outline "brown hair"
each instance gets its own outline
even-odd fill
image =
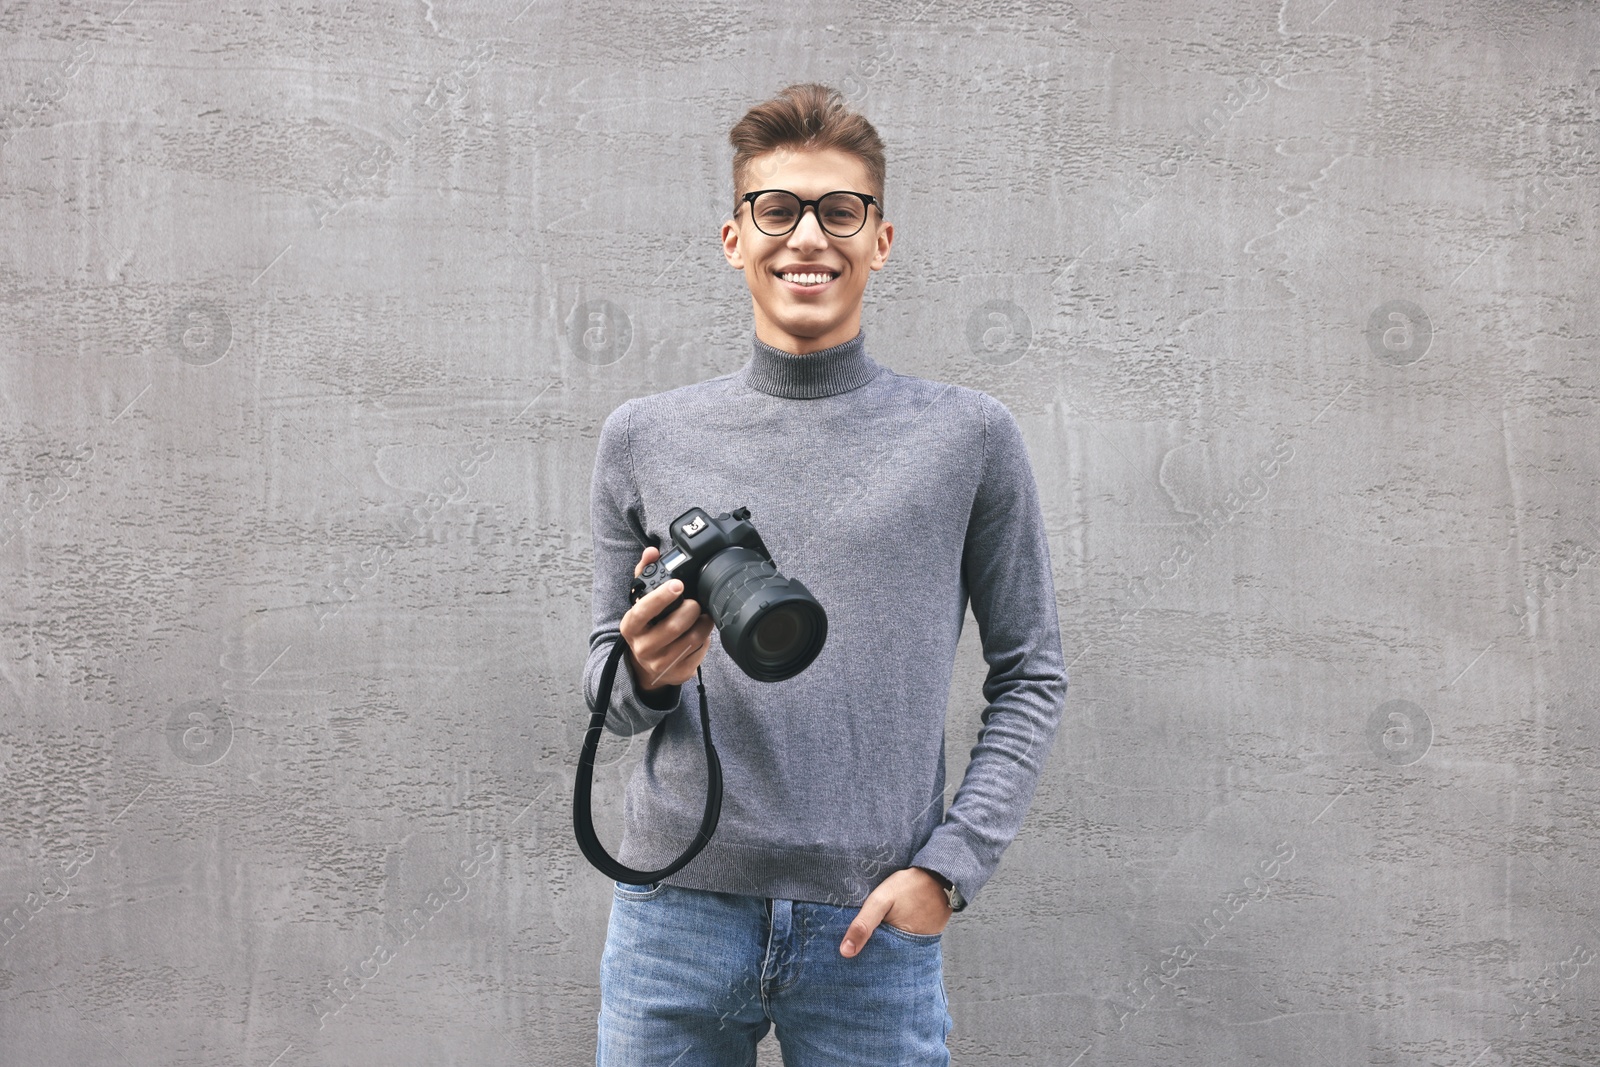
[[[728,137],[733,147],[734,206],[736,215],[740,196],[747,191],[751,163],[756,157],[780,148],[805,149],[837,149],[860,158],[866,168],[870,192],[883,199],[886,168],[883,143],[874,127],[864,116],[851,110],[841,92],[815,82],[789,85],[771,99],[750,109],[731,129]]]

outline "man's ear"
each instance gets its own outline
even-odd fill
[[[738,246],[739,232],[735,221],[729,220],[723,223],[721,229],[721,239],[725,257],[731,266],[742,271],[744,268],[742,252]]]
[[[880,228],[876,240],[873,258],[869,263],[870,270],[880,270],[888,258],[893,238],[893,224],[885,222]]]

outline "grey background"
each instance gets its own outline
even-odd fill
[[[67,4],[0,3],[0,589],[0,1016],[0,1060],[9,1065],[591,1063],[610,886],[574,849],[569,809],[590,606],[589,479],[600,422],[622,400],[736,370],[749,355],[750,297],[715,240],[731,191],[727,127],[786,83],[814,78],[843,88],[886,138],[894,254],[867,292],[868,352],[898,371],[981,388],[1007,403],[1025,432],[1043,497],[1072,682],[1060,735],[1025,827],[980,899],[943,937],[956,1063],[1592,1065],[1600,1054],[1596,798],[1596,281],[1600,12],[1593,3],[1256,2],[684,4],[364,3],[230,8],[144,0]],[[984,663],[969,620],[948,707],[951,795],[978,728]],[[643,749],[609,736],[596,791],[601,835],[617,840],[621,782]],[[364,964],[386,927],[433,892],[453,898],[375,974]],[[318,1021],[330,983],[361,971],[346,1006]]]

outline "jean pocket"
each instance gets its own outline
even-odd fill
[[[894,936],[914,944],[931,945],[940,942],[943,932],[929,934],[912,932],[896,927],[885,921],[881,921],[878,928],[887,932]]]
[[[665,882],[654,882],[642,885],[631,884],[618,881],[614,883],[614,895],[617,899],[629,901],[644,901],[653,899],[659,895],[665,887]]]

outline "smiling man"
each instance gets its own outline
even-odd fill
[[[738,372],[622,404],[603,423],[593,476],[594,622],[583,684],[590,711],[614,640],[628,646],[605,725],[616,734],[653,733],[627,789],[620,863],[643,871],[664,868],[696,835],[708,782],[699,723],[681,687],[701,672],[726,786],[719,827],[701,854],[665,881],[643,886],[616,883],[602,963],[597,1065],[753,1065],[756,1044],[774,1024],[786,1067],[947,1064],[951,1021],[943,985],[941,936],[952,914],[977,895],[1021,825],[1054,737],[1067,689],[1047,544],[1032,466],[1016,422],[1002,404],[980,391],[896,373],[868,356],[860,318],[867,281],[888,261],[894,232],[884,213],[884,149],[875,129],[832,89],[806,83],[752,109],[732,129],[735,210],[720,232],[726,262],[743,272],[754,305],[753,353]],[[629,606],[627,580],[659,557],[672,520],[695,505],[715,513],[747,505],[782,574],[802,580],[829,614],[828,643],[811,667],[780,684],[752,680],[711,640],[713,621],[692,598],[665,614],[682,589],[666,585]],[[988,663],[982,731],[947,812],[944,725],[956,647],[969,603]]]

